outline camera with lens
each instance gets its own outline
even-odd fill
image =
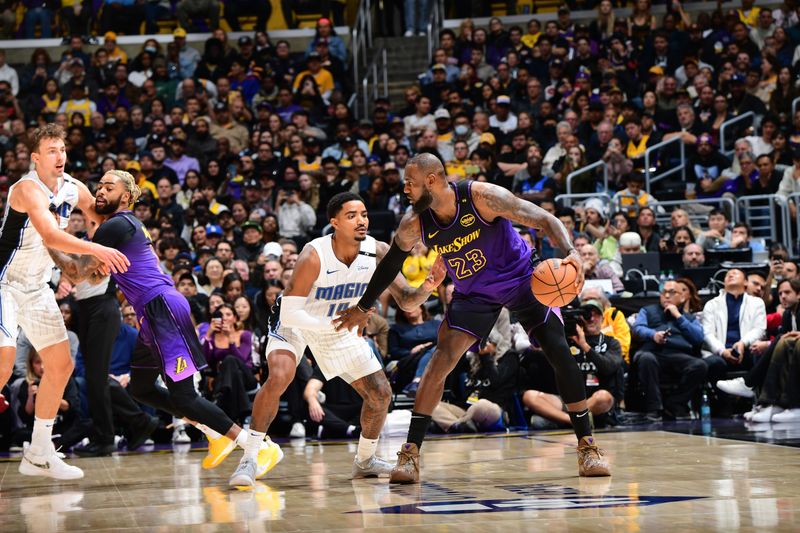
[[[583,326],[585,322],[591,319],[591,309],[584,307],[579,307],[569,306],[560,309],[564,322],[565,333],[567,337],[571,337],[577,335],[577,330],[576,326],[579,324]]]

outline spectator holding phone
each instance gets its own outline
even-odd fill
[[[700,349],[704,340],[703,327],[686,308],[690,295],[689,289],[684,285],[671,280],[665,283],[660,295],[660,302],[643,308],[638,312],[633,328],[633,334],[641,340],[642,346],[634,356],[630,375],[638,380],[639,391],[643,397],[645,416],[648,421],[660,421],[662,417],[677,418],[688,414],[688,402],[704,383],[708,368],[700,356]],[[660,384],[663,375],[680,376],[677,388],[668,399],[669,404],[662,403]]]
[[[738,269],[730,269],[724,278],[724,291],[718,296],[708,301],[703,309],[702,322],[705,340],[702,354],[709,368],[708,373],[709,380],[714,383],[723,378],[728,370],[746,370],[753,366],[753,355],[749,349],[751,345],[765,337],[767,324],[765,306],[762,299],[745,293],[746,279],[744,272]]]
[[[298,193],[300,189],[295,183],[286,183],[278,193],[276,200],[278,223],[283,237],[294,239],[296,241],[304,243],[307,237],[308,231],[312,229],[316,223],[316,215],[313,208],[309,205],[301,200]]]
[[[250,413],[251,405],[246,393],[256,387],[257,381],[253,373],[252,346],[252,332],[244,329],[233,307],[225,302],[212,313],[209,328],[201,340],[204,353],[209,366],[205,374],[214,377],[212,388],[215,402],[234,420],[241,420]]]

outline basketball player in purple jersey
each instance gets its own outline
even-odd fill
[[[192,322],[188,300],[175,289],[171,278],[162,272],[148,232],[128,208],[140,195],[132,174],[117,170],[106,173],[100,180],[96,193],[95,211],[104,218],[92,237],[94,242],[120,251],[131,263],[126,273],[112,273],[113,279],[135,311],[141,327],[139,341],[131,362],[131,378],[128,390],[134,398],[146,404],[192,422],[210,438],[209,455],[203,462],[204,468],[214,468],[238,445],[243,447],[248,436],[218,406],[199,396],[195,390],[192,376],[207,365]],[[69,271],[73,280],[96,279],[97,275],[91,271],[91,258],[55,254],[56,263]],[[278,445],[266,440],[258,457],[258,476],[262,475],[277,464],[283,455]],[[167,389],[155,384],[160,373]]]
[[[512,226],[512,222],[543,231],[554,245],[568,253],[562,264],[572,263],[579,275],[575,282],[577,293],[583,285],[581,256],[573,247],[569,233],[559,220],[532,203],[518,198],[506,189],[489,183],[465,181],[454,184],[447,183],[443,166],[435,156],[423,152],[410,160],[406,166],[404,191],[413,207],[401,220],[389,251],[379,265],[359,303],[342,312],[335,322],[338,329],[364,329],[375,300],[395,277],[412,248],[420,241],[444,257],[448,272],[455,285],[455,292],[439,331],[437,346],[419,385],[407,440],[398,453],[398,461],[391,475],[391,483],[415,483],[419,481],[419,451],[431,419],[431,413],[442,397],[445,379],[467,349],[488,336],[502,308],[506,307],[515,313],[523,327],[542,350],[555,371],[559,393],[566,405],[578,440],[579,476],[609,476],[610,468],[600,449],[595,445],[587,407],[583,375],[569,350],[559,309],[547,307],[537,301],[531,291],[530,282],[533,270],[538,260]]]

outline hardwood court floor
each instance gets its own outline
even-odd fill
[[[573,436],[559,432],[429,440],[424,447],[422,485],[389,487],[386,480],[348,480],[355,445],[338,443],[283,445],[287,457],[252,491],[229,490],[226,482],[241,452],[236,452],[214,471],[200,469],[201,452],[125,454],[106,458],[71,460],[87,472],[81,482],[59,483],[19,476],[16,461],[0,462],[0,532],[50,532],[66,530],[174,532],[179,531],[234,531],[271,532],[343,530],[524,532],[599,531],[647,532],[652,531],[800,531],[800,451],[796,448],[658,431],[599,434],[598,439],[614,463],[614,478],[578,479]],[[399,440],[393,439],[378,449],[384,457],[394,456]]]

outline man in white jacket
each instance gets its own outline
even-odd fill
[[[724,282],[724,290],[716,297],[706,303],[701,316],[705,339],[702,354],[709,368],[708,379],[712,383],[724,378],[727,371],[732,369],[746,370],[752,366],[752,355],[749,350],[751,344],[765,337],[766,329],[766,312],[763,300],[746,294],[746,277],[743,271],[731,268],[726,275]]]

